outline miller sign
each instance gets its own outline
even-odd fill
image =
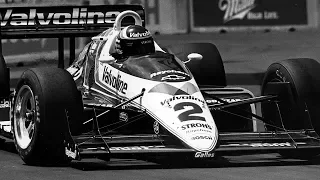
[[[243,19],[255,6],[255,0],[220,0],[219,3],[219,8],[220,10],[225,12],[224,17],[224,22],[227,22],[234,19]]]

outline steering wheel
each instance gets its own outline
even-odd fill
[[[114,25],[114,29],[117,31],[120,31],[121,29],[121,23],[124,18],[128,16],[129,16],[133,17],[135,21],[135,25],[139,25],[142,26],[142,20],[139,14],[133,11],[129,10],[121,12],[117,17],[116,17]]]

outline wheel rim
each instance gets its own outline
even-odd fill
[[[14,107],[14,129],[15,137],[16,141],[20,148],[25,149],[28,147],[32,140],[34,136],[35,131],[36,115],[37,111],[36,107],[36,103],[34,95],[30,87],[26,85],[23,85],[20,89],[18,93],[17,92],[16,101]]]

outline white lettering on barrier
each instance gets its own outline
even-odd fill
[[[234,19],[243,19],[249,12],[251,10],[255,7],[255,0],[220,0],[219,2],[219,6],[220,10],[225,11],[224,20],[224,22],[227,22]]]

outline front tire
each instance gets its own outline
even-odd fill
[[[20,156],[25,163],[29,165],[54,165],[63,164],[69,161],[65,154],[64,139],[65,141],[65,134],[69,125],[71,134],[77,134],[82,124],[82,117],[83,109],[82,100],[79,92],[76,87],[75,83],[69,73],[62,69],[54,68],[44,68],[40,69],[30,69],[24,72],[16,87],[16,93],[13,102],[12,119],[12,129],[16,148]],[[67,120],[67,114],[69,118]]]
[[[291,95],[282,93],[282,96],[285,102],[280,101],[279,103],[280,111],[282,115],[282,124],[280,121],[277,109],[273,105],[266,103],[261,103],[262,115],[268,119],[275,120],[275,124],[282,125],[289,130],[314,129],[320,135],[320,120],[319,122],[320,114],[319,110],[320,108],[320,64],[316,61],[312,59],[298,58],[300,59],[290,59],[277,62],[270,65],[264,77],[261,90],[261,95],[267,95],[271,93],[268,90],[268,84],[274,82],[285,82],[289,83],[289,88],[292,93]],[[284,157],[288,158],[309,159],[319,154],[320,152],[308,149],[295,149],[293,150],[285,150],[278,152]],[[270,127],[266,126],[267,130],[274,129]]]

